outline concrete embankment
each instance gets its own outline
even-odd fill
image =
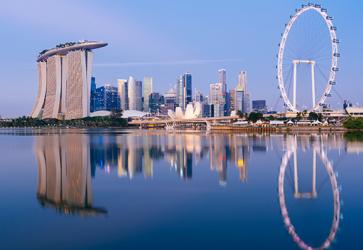
[[[250,132],[300,132],[304,133],[315,132],[344,132],[348,131],[346,128],[337,126],[240,126],[220,125],[216,125],[211,127],[211,131],[227,131]]]

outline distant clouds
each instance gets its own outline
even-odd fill
[[[121,67],[140,66],[151,66],[166,65],[164,66],[171,65],[181,65],[202,64],[214,63],[233,62],[243,62],[243,59],[229,58],[227,59],[198,59],[184,60],[164,61],[143,62],[120,62],[100,63],[95,63],[94,66],[97,67]]]

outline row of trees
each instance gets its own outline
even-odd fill
[[[297,115],[295,119],[298,121],[299,121],[304,118],[306,118],[311,121],[315,121],[317,120],[321,122],[322,122],[323,118],[322,114],[321,113],[311,112],[307,113],[309,112],[306,110],[302,111],[304,112],[297,112]]]
[[[354,118],[350,117],[352,118],[347,119],[343,124],[344,127],[348,129],[363,129],[363,118]]]
[[[258,121],[259,120],[273,120],[277,119],[272,116],[272,115],[268,117],[264,117],[262,113],[256,112],[252,112],[248,114],[245,114],[240,111],[237,111],[237,115],[241,118],[244,118],[249,121],[254,122]],[[306,118],[311,121],[315,121],[317,120],[321,122],[322,122],[323,118],[322,114],[320,113],[311,112],[308,114],[307,110],[306,110],[302,112],[298,112],[296,118],[295,118],[292,120],[298,121],[303,120],[301,119]],[[279,118],[279,120],[286,120],[286,118]]]
[[[8,120],[0,120],[0,127],[74,127],[78,128],[101,127],[127,127],[128,123],[127,119],[124,119],[117,116],[93,117],[88,117],[80,119],[68,120],[46,119],[40,119],[22,116],[24,117]]]

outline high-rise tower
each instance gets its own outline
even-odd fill
[[[118,79],[118,92],[120,99],[120,106],[121,110],[128,110],[129,108],[128,88],[128,81],[125,79]]]
[[[153,81],[152,77],[144,77],[144,81],[143,85],[144,89],[144,110],[145,112],[149,112],[150,111],[149,104],[149,98],[151,94],[153,91]]]
[[[142,81],[139,81],[134,78],[135,77],[130,76],[128,80],[128,91],[129,105],[129,109],[131,110],[135,110],[142,111]]]

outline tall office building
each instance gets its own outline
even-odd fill
[[[237,87],[235,93],[236,98],[235,96],[235,104],[236,102],[235,109],[237,111],[242,111],[240,112],[245,113],[244,110],[245,112],[244,105],[244,91],[240,91]]]
[[[177,78],[176,83],[176,105],[177,107],[181,107],[183,110],[185,107],[185,95],[183,83],[182,76],[181,76]]]
[[[219,117],[224,116],[224,112],[225,100],[223,94],[223,84],[221,83],[214,83],[210,84],[209,100],[209,104],[213,106],[212,107],[211,113],[212,113],[214,117]]]
[[[153,81],[152,77],[144,77],[144,81],[143,85],[144,89],[144,110],[145,112],[149,112],[150,111],[149,104],[149,98],[151,94],[152,92],[153,94]]]
[[[238,81],[237,88],[238,88],[242,91],[248,92],[247,91],[247,72],[245,71],[241,71],[238,76]]]
[[[128,88],[128,83],[126,79],[118,79],[118,93],[120,100],[120,106],[121,110],[128,110],[129,108]]]
[[[192,102],[193,101],[192,94],[192,76],[191,74],[187,72],[177,78],[176,86],[177,102],[177,106],[183,108],[181,109],[185,110],[187,104]]]
[[[134,77],[130,76],[128,80],[128,91],[129,105],[129,109],[131,110],[135,110],[142,111],[143,107],[142,102],[142,82],[135,79]]]
[[[238,110],[242,112],[243,113],[249,113],[250,111],[250,106],[249,101],[250,103],[250,97],[248,92],[247,91],[247,74],[245,71],[241,71],[238,76],[238,83],[236,89],[236,105],[235,110],[238,111]]]
[[[252,110],[255,112],[266,113],[267,111],[267,109],[266,100],[253,100],[252,103]]]
[[[222,91],[224,95],[227,91],[226,73],[226,70],[225,69],[222,69],[218,70],[218,83],[221,83],[222,85]]]
[[[236,91],[237,90],[233,89],[231,90],[230,91],[230,105],[231,111],[236,110]]]
[[[195,90],[194,99],[194,100],[192,101],[197,102],[203,103],[204,99],[204,97],[201,91],[199,91]]]
[[[192,76],[191,74],[187,72],[188,73],[183,74],[182,81],[183,79],[183,83],[185,90],[185,106],[193,101],[192,98]]]
[[[90,112],[94,112],[95,110],[95,101],[96,101],[95,97],[97,85],[96,86],[96,81],[95,77],[92,77],[91,80],[91,86],[90,103]]]
[[[159,112],[160,111],[160,107],[163,103],[163,96],[158,93],[151,93],[149,97],[149,110],[148,112],[155,114]]]
[[[120,110],[120,98],[118,92],[118,88],[110,85],[111,84],[107,84],[104,86],[100,87],[96,89],[95,94],[95,100],[94,111],[106,110],[107,111],[116,111]]]
[[[227,87],[226,74],[226,70],[224,69],[219,69],[218,72],[218,83],[220,83],[222,87],[222,95],[224,99],[224,105],[223,109],[224,115],[228,115],[230,110],[229,98],[229,94],[227,92]]]
[[[175,89],[171,88],[173,89],[168,90],[164,95],[164,99],[165,105],[167,110],[171,110],[174,111],[176,106],[176,101],[177,97]]]
[[[61,44],[52,49],[42,51],[39,55],[37,60],[38,64],[38,93],[36,102],[31,115],[34,118],[38,117],[43,119],[54,118],[76,119],[89,116],[90,112],[91,80],[92,73],[93,55],[92,49],[95,49],[107,46],[107,43],[83,41],[84,42]]]

